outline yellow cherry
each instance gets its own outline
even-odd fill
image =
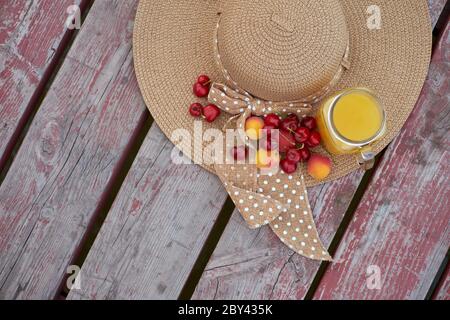
[[[265,149],[262,149],[257,151],[256,156],[256,162],[257,168],[262,169],[267,169],[272,168],[278,164],[280,160],[280,157],[278,152],[263,150]]]
[[[248,138],[252,140],[259,140],[261,137],[262,130],[265,126],[264,121],[262,118],[254,116],[247,118],[245,125],[245,131]]]
[[[262,169],[271,167],[270,166],[271,161],[268,151],[264,150],[258,150],[256,154],[256,162],[257,168]]]

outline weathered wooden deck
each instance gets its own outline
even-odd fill
[[[448,251],[450,243],[450,183],[449,172],[450,28],[444,0],[428,0],[435,30],[435,46],[428,79],[415,109],[401,133],[378,159],[375,169],[367,173],[357,172],[337,181],[312,189],[310,194],[320,235],[339,262],[330,264],[309,261],[288,250],[269,229],[249,230],[216,177],[196,166],[172,164],[168,159],[173,147],[153,121],[144,104],[134,75],[131,41],[137,0],[77,0],[83,14],[81,30],[65,29],[66,9],[74,0],[0,0],[0,299],[7,299],[305,299],[450,299],[450,278],[448,264]],[[81,288],[68,290],[66,286],[67,268],[71,265],[81,266]],[[370,266],[380,269],[381,288],[371,289],[366,285]]]

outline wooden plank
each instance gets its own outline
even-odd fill
[[[52,0],[32,1],[15,0],[9,1],[2,0],[0,14],[0,171],[3,169],[21,132],[34,109],[43,90],[55,67],[59,57],[68,43],[71,31],[65,29],[65,21],[68,15],[65,10],[71,5],[81,3],[82,8],[87,1],[73,0],[54,1]]]
[[[48,299],[54,296],[77,247],[102,197],[102,193],[110,178],[141,117],[146,111],[134,74],[132,59],[131,45],[134,17],[138,1],[103,0],[95,2],[62,67],[47,94],[0,189],[0,299]]]
[[[319,268],[320,263],[307,260],[287,250],[267,228],[255,231],[248,230],[240,216],[239,212],[235,212],[205,270],[193,295],[193,299],[303,299],[308,291]],[[363,176],[361,172],[356,172],[338,181],[314,188],[310,192],[310,198],[314,211],[314,215],[320,236],[325,246],[329,246],[336,233]],[[429,1],[434,24],[437,20],[445,4],[444,0]]]
[[[269,228],[264,228],[256,230],[249,230],[241,217],[239,212],[235,211],[230,222],[227,226],[218,245],[205,270],[193,296],[193,299],[281,299],[303,299],[320,265],[320,262],[305,259],[287,248]],[[316,222],[320,236],[325,246],[329,245],[344,215],[362,177],[362,173],[358,172],[337,181],[324,185],[312,188],[309,193],[311,203],[314,210],[313,214]]]
[[[165,138],[155,124],[151,129],[94,244],[81,270],[81,290],[72,289],[67,299],[177,299],[181,290],[226,198],[226,194],[217,177],[194,165],[175,165],[169,160],[173,145]]]
[[[419,102],[399,137],[390,145],[356,212],[353,220],[340,245],[336,257],[342,262],[330,265],[315,293],[314,299],[421,299],[425,298],[444,259],[450,244],[450,178],[448,174],[450,167],[449,158],[450,137],[448,129],[450,98],[450,63],[448,58],[450,50],[450,26],[448,26],[438,45],[434,55],[428,78]],[[379,271],[380,286],[375,289],[366,283],[374,284],[377,276],[373,273]]]
[[[450,300],[450,268],[448,265],[444,273],[440,282],[437,287],[435,292],[432,298],[434,300]]]
[[[165,295],[165,291],[167,296],[175,296],[178,290],[172,290],[172,288],[180,287],[180,283],[182,283],[184,277],[183,272],[185,276],[188,272],[184,270],[189,270],[189,264],[192,259],[187,261],[187,265],[186,269],[181,269],[182,276],[180,278],[177,282],[171,282],[169,287],[164,288],[165,282],[160,282],[156,285],[153,277],[161,270],[164,270],[167,268],[166,273],[161,277],[155,279],[165,279],[174,277],[180,269],[176,269],[174,270],[170,269],[171,263],[166,263],[170,257],[174,256],[171,254],[165,254],[168,249],[164,248],[160,248],[155,252],[160,252],[163,256],[162,262],[158,262],[151,265],[153,266],[147,270],[146,268],[146,264],[149,261],[142,261],[146,259],[141,258],[134,263],[130,263],[129,265],[121,265],[120,267],[116,265],[109,265],[107,270],[102,270],[102,272],[108,271],[111,276],[107,276],[103,273],[100,278],[99,282],[103,283],[102,286],[108,286],[109,289],[107,295],[109,297],[120,297],[124,296],[131,297],[140,297],[144,296],[143,292],[148,296],[155,296],[152,289],[156,286],[157,296],[161,297]],[[166,238],[173,239],[173,234],[169,231],[169,236],[165,235],[163,230],[161,233],[157,233],[157,237],[162,238],[160,237],[164,236],[162,241],[153,237],[150,238],[150,244],[145,241],[142,241],[142,248],[145,249],[149,246],[156,243],[157,247],[161,245],[160,242],[164,243],[164,237]],[[86,279],[86,274],[88,279],[95,280],[95,276],[93,277],[90,276],[91,272],[86,272],[86,270],[89,270],[89,259],[92,259],[93,254],[92,253],[86,262],[81,274],[82,276],[82,287],[84,291],[87,286],[89,291],[90,283],[83,285],[84,279]],[[78,297],[90,297],[88,298],[97,297],[103,297],[105,294],[105,290],[100,289],[94,285],[95,290],[91,290],[91,292],[79,294],[78,293]],[[108,229],[108,224],[106,224],[97,240],[94,250],[97,246],[101,246],[102,234],[108,234]],[[196,222],[197,230],[207,223],[211,224],[211,222],[206,222],[203,220],[208,220],[203,217],[199,223],[197,218]],[[192,247],[195,254],[196,250],[201,246],[201,241],[200,241]],[[120,284],[126,283],[134,280],[134,285],[128,286],[121,286]],[[140,252],[138,247],[131,247],[127,249],[136,252]],[[113,234],[120,240],[121,234],[120,230]],[[192,237],[189,239],[195,239],[198,235],[192,233],[186,232]],[[186,262],[174,261],[175,267]],[[141,280],[147,285],[150,285],[150,288],[143,285],[139,286]],[[206,233],[200,233],[200,239],[204,239]],[[136,237],[141,237],[147,233],[140,232],[142,233],[137,234]],[[186,242],[186,238],[184,233],[182,240],[183,240],[182,244]],[[139,202],[134,203],[135,208],[139,208]],[[112,223],[116,224],[116,219],[115,219],[111,218]],[[120,203],[120,195],[115,204]],[[158,256],[152,256],[152,262]],[[126,183],[123,188],[124,191],[128,184],[128,183]],[[140,214],[142,212],[139,210],[133,210]],[[136,163],[142,163],[137,160],[135,164],[134,169],[136,167]],[[121,224],[124,226],[124,230],[127,230],[125,224]],[[167,188],[169,193],[173,189]],[[133,277],[133,273],[134,271],[137,277]],[[143,151],[145,157],[145,153],[151,151]],[[153,166],[149,166],[149,168],[153,170]],[[167,245],[170,249],[170,241]],[[76,293],[72,291],[71,296],[72,294],[76,295]],[[156,134],[154,133],[148,136],[153,136]],[[130,175],[132,178],[133,169]],[[114,227],[109,227],[111,231]],[[135,268],[135,266],[140,266],[140,268]],[[116,279],[113,275],[118,275]],[[144,194],[143,196],[148,196],[148,194]],[[131,204],[131,208],[133,209],[133,204]],[[123,248],[122,249],[121,253],[124,253]],[[126,269],[126,272],[125,272],[121,269]],[[153,176],[146,176],[146,178],[151,177]],[[119,222],[120,227],[120,219],[117,219]],[[133,291],[136,286],[137,290]],[[169,167],[166,171],[170,171]],[[124,275],[130,273],[132,275]],[[195,167],[187,167],[190,168],[197,168]],[[143,224],[144,228],[147,226]],[[161,265],[165,268],[162,269]],[[126,241],[125,239],[120,241]],[[101,294],[97,294],[98,291]],[[189,209],[187,212],[190,213]],[[115,238],[112,237],[110,240]],[[219,206],[217,208],[219,211]],[[131,237],[133,235],[130,233]],[[128,292],[131,290],[133,292]],[[155,184],[158,186],[158,183]],[[207,193],[204,194],[207,196]],[[96,244],[100,243],[100,245]],[[167,204],[163,205],[166,206]],[[158,226],[159,229],[159,223]]]
[[[428,0],[429,7],[430,11],[431,21],[433,26],[437,26],[436,25],[443,11],[445,6],[446,6],[447,0]]]

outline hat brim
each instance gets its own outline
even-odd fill
[[[136,18],[133,43],[134,47],[134,60],[137,78],[146,104],[156,122],[170,140],[184,150],[189,150],[195,143],[186,139],[180,142],[172,140],[173,132],[179,129],[185,129],[189,131],[193,140],[194,119],[187,114],[188,106],[197,100],[192,93],[192,86],[198,74],[207,74],[217,81],[221,81],[222,77],[215,63],[212,43],[214,28],[217,22],[220,1],[176,0],[155,1],[151,0],[140,0]],[[350,36],[351,68],[346,72],[336,89],[355,87],[367,87],[376,92],[386,109],[387,117],[387,135],[373,146],[377,154],[386,147],[397,135],[409,116],[419,96],[428,71],[432,47],[432,29],[426,0],[380,0],[376,3],[381,9],[382,25],[380,30],[371,30],[367,25],[368,14],[366,9],[374,3],[370,0],[341,0],[347,20]],[[326,181],[335,180],[360,168],[353,155],[347,156],[333,156],[334,167],[332,173]],[[229,116],[223,115],[213,124],[202,123],[204,129],[213,128],[222,129]],[[203,164],[208,163],[208,159],[199,164],[209,171],[214,172],[213,166]],[[306,185],[312,186],[320,183],[309,178]],[[186,154],[190,159],[192,154]]]

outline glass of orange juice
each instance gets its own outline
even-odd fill
[[[327,99],[321,106],[317,117],[318,125],[325,147],[330,153],[338,155],[349,154],[359,154],[358,161],[366,169],[372,168],[374,163],[375,154],[370,147],[386,133],[386,115],[383,107],[379,100],[371,90],[364,88],[352,88],[340,92]]]

